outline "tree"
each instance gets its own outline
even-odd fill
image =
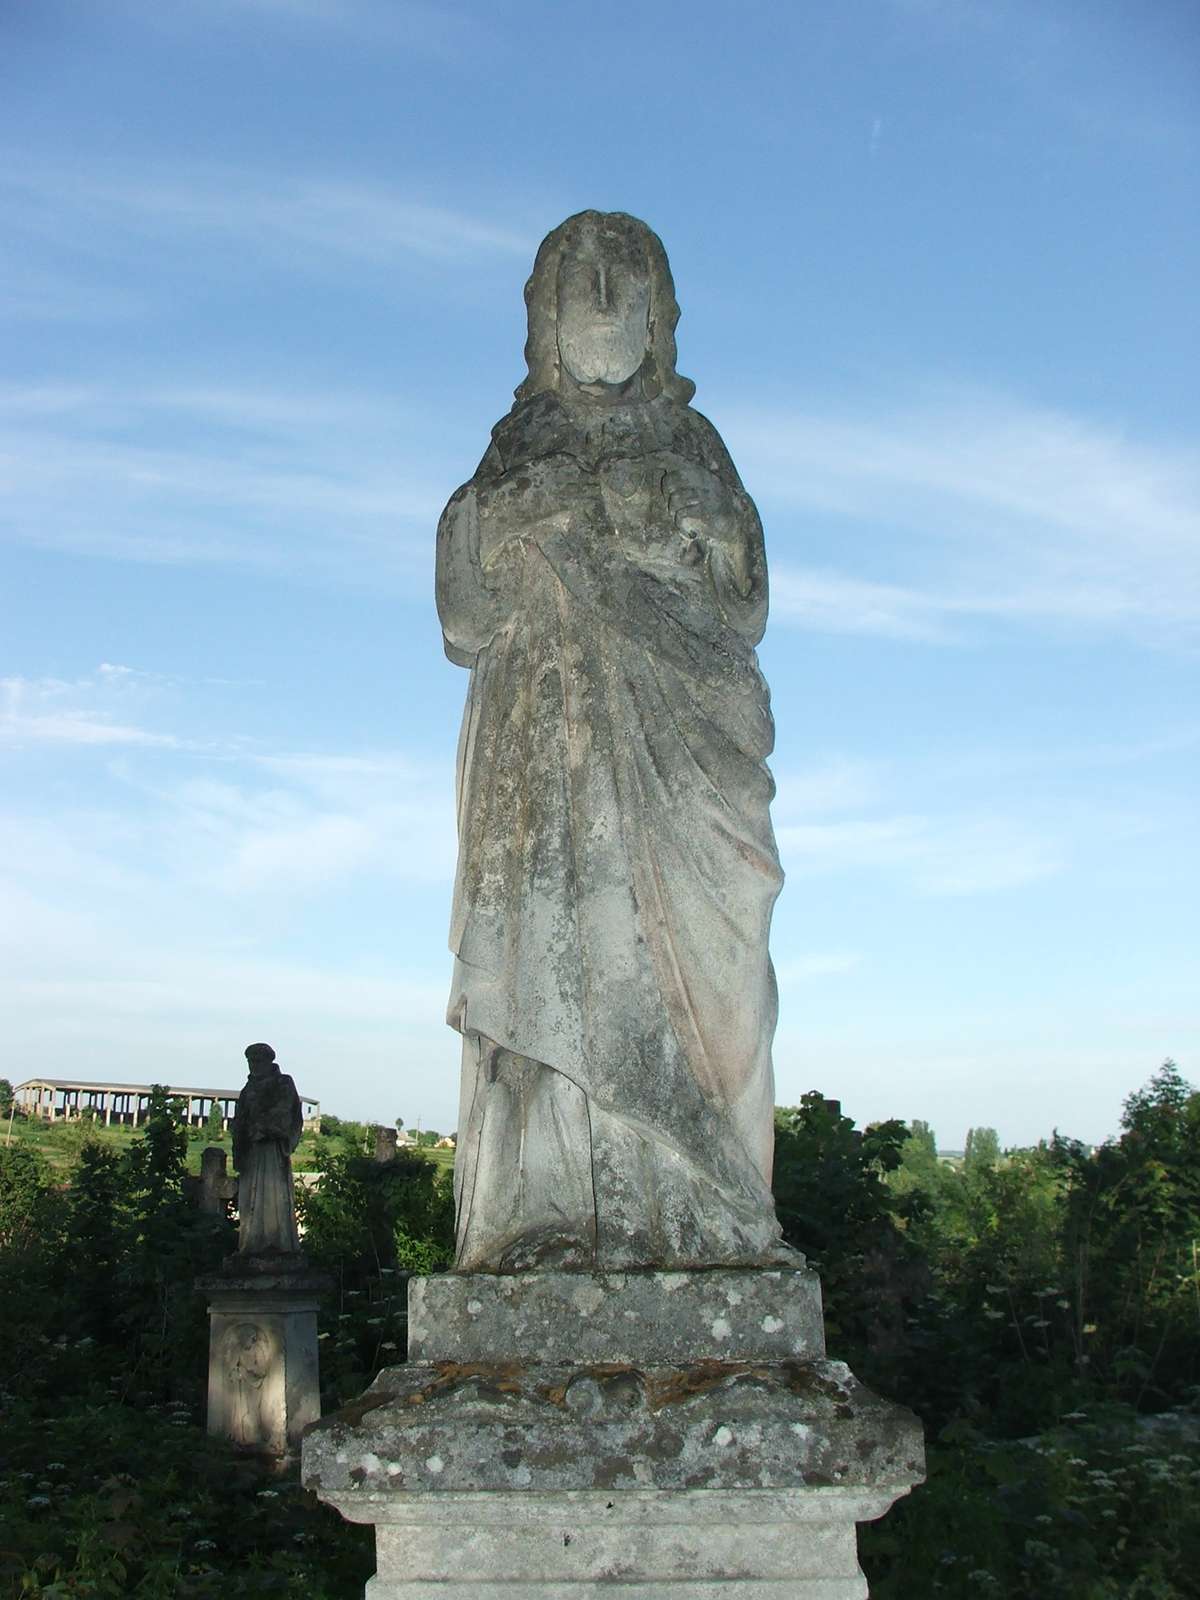
[[[913,1278],[914,1260],[897,1222],[897,1201],[885,1177],[897,1168],[910,1130],[895,1119],[859,1130],[835,1103],[812,1091],[795,1108],[776,1108],[774,1194],[785,1239],[804,1253],[821,1274],[830,1347],[853,1362],[866,1362],[871,1378],[886,1383],[887,1368],[902,1340],[908,1301],[924,1287],[920,1272]]]
[[[297,1208],[303,1231],[305,1251],[319,1264],[340,1273],[343,1284],[361,1284],[384,1269],[436,1270],[448,1264],[453,1252],[454,1232],[453,1195],[437,1164],[415,1151],[401,1147],[393,1159],[384,1164],[355,1151],[321,1152],[317,1158],[322,1177],[318,1186],[297,1191]]]
[[[59,1192],[54,1188],[49,1166],[41,1154],[26,1145],[16,1144],[0,1148],[0,1257],[16,1262],[55,1242],[61,1226],[62,1201]]]
[[[935,1131],[929,1123],[921,1119],[913,1119],[909,1125],[909,1138],[913,1146],[926,1152],[928,1156],[936,1160],[937,1156],[937,1145]]]
[[[77,1263],[69,1283],[78,1327],[92,1337],[107,1338],[113,1329],[116,1308],[115,1293],[118,1261],[122,1252],[124,1209],[127,1199],[129,1163],[112,1149],[94,1142],[82,1148],[68,1195],[68,1235]]]
[[[221,1108],[218,1102],[214,1101],[208,1114],[205,1124],[205,1138],[209,1144],[220,1144],[224,1138],[224,1123]]]
[[[987,1126],[969,1129],[967,1134],[964,1155],[963,1167],[966,1174],[973,1175],[995,1166],[1000,1157],[1000,1145],[996,1129]]]
[[[1200,1379],[1200,1342],[1195,1338],[1200,1291],[1197,1248],[1200,1232],[1200,1098],[1169,1060],[1125,1102],[1121,1136],[1091,1152],[1077,1142],[1056,1137],[1051,1147],[1067,1188],[1068,1201],[1063,1230],[1063,1253],[1070,1275],[1079,1329],[1080,1357],[1111,1394],[1140,1406],[1169,1404]]]
[[[0,1078],[0,1118],[7,1119],[12,1112],[14,1100],[14,1092],[11,1082],[6,1078]]]
[[[1137,1139],[1174,1144],[1188,1117],[1189,1103],[1195,1101],[1196,1096],[1190,1085],[1182,1078],[1174,1061],[1168,1058],[1147,1084],[1127,1097],[1123,1108],[1122,1127]]]

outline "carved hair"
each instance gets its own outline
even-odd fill
[[[557,338],[557,286],[559,263],[589,225],[622,232],[629,246],[645,255],[650,281],[647,354],[640,370],[644,395],[650,399],[662,392],[681,404],[688,404],[695,391],[695,384],[675,371],[677,355],[674,331],[680,314],[669,264],[662,242],[643,221],[621,212],[605,213],[589,210],[571,216],[544,238],[524,290],[528,313],[528,336],[524,351],[529,374],[514,392],[519,402],[560,386],[560,359]]]

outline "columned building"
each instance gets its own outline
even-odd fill
[[[57,1078],[32,1078],[17,1085],[13,1091],[17,1108],[27,1116],[53,1121],[92,1113],[106,1125],[138,1126],[144,1118],[150,1100],[151,1086],[142,1084],[109,1083]],[[200,1126],[205,1123],[214,1105],[219,1106],[223,1129],[227,1128],[234,1114],[240,1089],[165,1086],[168,1097],[185,1102],[187,1126]],[[301,1096],[305,1126],[319,1123],[320,1108],[317,1100]]]

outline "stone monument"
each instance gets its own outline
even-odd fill
[[[201,1153],[201,1170],[197,1178],[185,1177],[185,1187],[197,1209],[207,1215],[224,1218],[228,1202],[236,1200],[238,1189],[237,1181],[227,1173],[227,1153],[220,1146],[208,1146]]]
[[[851,1600],[868,1592],[857,1561],[855,1523],[879,1516],[923,1474],[917,1419],[865,1391],[841,1363],[826,1361],[818,1279],[781,1237],[772,1202],[774,977],[768,953],[769,920],[782,879],[770,818],[772,716],[755,649],[768,613],[761,522],[714,427],[689,405],[694,386],[675,371],[675,292],[661,241],[634,217],[584,211],[544,240],[526,288],[528,373],[471,481],[453,495],[438,526],[437,597],[448,656],[471,673],[458,759],[459,859],[450,937],[455,959],[449,1021],[463,1037],[457,1170],[457,1256],[453,1273],[409,1284],[409,1364],[384,1371],[359,1401],[307,1432],[303,1481],[350,1519],[376,1524],[378,1565],[370,1600],[587,1598],[617,1587],[649,1600],[722,1594]]]
[[[302,1132],[301,1104],[292,1079],[279,1070],[272,1047],[259,1043],[245,1049],[250,1075],[239,1097],[232,1130],[239,1214],[238,1252],[224,1262],[221,1273],[197,1280],[209,1300],[210,1338],[207,1431],[228,1437],[247,1450],[282,1458],[297,1448],[304,1427],[320,1416],[317,1322],[319,1297],[329,1280],[310,1269],[301,1251],[295,1215],[291,1159]]]

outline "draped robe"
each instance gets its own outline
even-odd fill
[[[771,911],[782,880],[770,818],[772,716],[754,648],[766,618],[766,575],[760,523],[717,433],[701,415],[667,397],[596,407],[544,392],[518,405],[498,426],[476,476],[453,496],[438,527],[438,602],[448,655],[472,671],[458,757],[459,858],[450,937],[456,960],[448,1018],[465,1040],[457,1155],[458,1270],[516,1271],[533,1266],[608,1268],[755,1264],[792,1259],[781,1243],[770,1192],[776,987],[767,947]],[[670,473],[684,465],[719,478],[736,527],[686,553],[666,500]]]
[[[295,1210],[291,1155],[303,1132],[302,1106],[292,1077],[273,1067],[268,1073],[252,1074],[238,1097],[232,1133],[234,1161],[238,1176],[239,1251],[254,1254],[267,1252],[293,1254],[300,1248]]]

